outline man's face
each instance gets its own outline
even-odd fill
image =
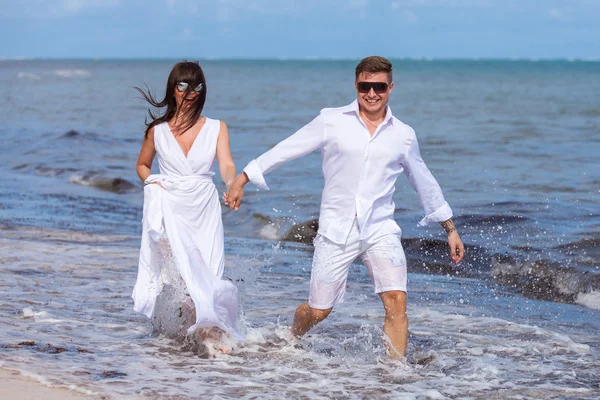
[[[357,97],[359,105],[362,111],[370,114],[374,113],[378,113],[385,109],[388,103],[389,97],[394,85],[390,80],[388,74],[384,72],[374,73],[362,72],[359,76],[355,83],[355,88],[357,92]],[[367,92],[364,92],[364,87],[362,91],[360,86],[369,86],[368,83],[379,83],[388,84],[384,92],[381,87],[376,87],[385,85],[371,85],[375,87],[369,87]]]

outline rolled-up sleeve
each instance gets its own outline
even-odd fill
[[[325,131],[324,116],[321,114],[299,130],[256,159],[251,161],[244,169],[250,181],[257,186],[266,190],[269,190],[265,180],[264,175],[275,169],[284,163],[304,156],[322,147],[324,143]]]
[[[404,172],[407,176],[412,187],[418,194],[420,203],[425,212],[425,216],[418,224],[423,226],[433,222],[441,222],[452,218],[452,211],[449,205],[445,200],[443,193],[438,183],[427,167],[421,156],[416,136],[410,147],[403,164]]]

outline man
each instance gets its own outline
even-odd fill
[[[232,184],[226,196],[226,202],[235,210],[239,209],[244,185],[249,181],[262,188],[269,190],[263,176],[284,163],[321,149],[325,184],[321,203],[318,234],[314,241],[315,250],[312,267],[309,300],[297,308],[292,328],[293,335],[301,336],[329,315],[334,305],[343,301],[349,265],[361,255],[375,286],[375,293],[380,295],[385,310],[384,337],[389,354],[396,359],[405,357],[408,338],[408,320],[406,314],[407,265],[400,239],[400,229],[393,218],[395,207],[392,197],[397,177],[404,172],[418,195],[425,214],[420,225],[439,221],[448,234],[451,261],[459,263],[464,256],[464,247],[451,219],[452,213],[438,184],[422,160],[414,130],[394,117],[388,105],[389,96],[394,87],[391,63],[383,57],[373,56],[361,60],[355,70],[357,99],[346,107],[325,109],[310,123],[250,163]]]

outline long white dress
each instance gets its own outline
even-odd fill
[[[152,319],[158,306],[157,299],[168,288],[173,288],[177,291],[186,291],[194,302],[196,321],[187,329],[188,334],[199,328],[218,327],[239,338],[237,323],[237,289],[230,281],[222,279],[224,267],[224,238],[219,195],[212,179],[216,146],[220,128],[220,121],[207,118],[186,157],[166,122],[154,127],[154,141],[160,173],[146,178],[144,192],[143,227],[137,281],[133,291],[134,309]],[[182,281],[181,288],[176,285],[177,280]],[[164,189],[157,185],[151,182],[160,182]],[[185,294],[178,299],[185,300]]]

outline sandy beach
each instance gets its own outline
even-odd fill
[[[105,398],[98,396],[89,396],[72,390],[67,387],[50,387],[45,385],[33,378],[25,376],[17,371],[4,369],[0,369],[0,386],[2,389],[2,399],[7,400],[35,400],[39,399],[50,400],[77,400]]]

